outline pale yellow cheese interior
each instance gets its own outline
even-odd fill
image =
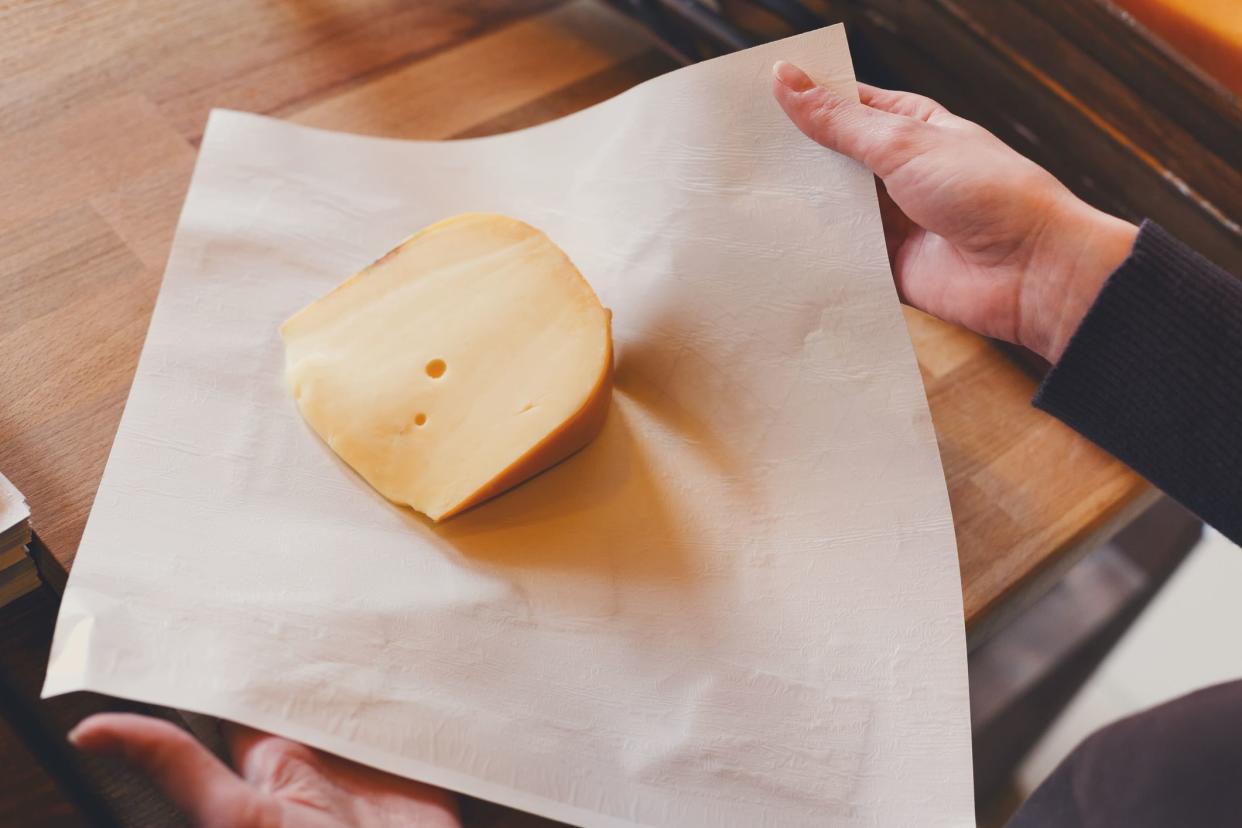
[[[538,229],[502,215],[465,214],[429,226],[283,324],[287,381],[305,420],[334,451],[384,496],[439,521],[517,484],[571,454],[591,440],[603,425],[611,394],[612,354],[609,313],[562,250]]]

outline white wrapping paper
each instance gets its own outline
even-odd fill
[[[207,713],[266,729],[386,770],[586,826],[932,826],[973,824],[963,619],[952,521],[928,409],[889,273],[872,177],[860,166],[803,138],[768,94],[771,63],[786,57],[846,94],[855,94],[843,30],[837,26],[680,70],[564,120],[505,136],[454,142],[406,142],[335,134],[225,110],[212,113],[139,368],[60,612],[44,693],[85,689]],[[500,498],[437,527],[380,498],[305,427],[285,386],[278,323],[422,226],[463,211],[499,211],[535,224],[565,249],[614,313],[618,384],[604,433],[577,456]]]

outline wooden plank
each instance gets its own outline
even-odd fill
[[[0,304],[0,353],[5,354],[4,377],[6,392],[0,399],[0,463],[31,505],[33,523],[67,567],[72,561],[128,391],[158,287],[158,272],[146,267],[99,216],[83,204],[0,233],[0,248],[6,251],[0,275],[0,290],[17,299]]]
[[[1123,79],[1131,89],[1136,90],[1167,118],[1185,127],[1195,138],[1223,158],[1237,152],[1236,137],[1242,117],[1238,96],[1194,64],[1195,55],[1183,55],[1162,41],[1113,0],[1027,0],[1025,5],[1056,28],[1058,32],[1085,52],[1096,55],[1112,74]]]
[[[1133,512],[1149,502],[1151,487],[1124,465],[1064,425],[1030,406],[1038,382],[980,337],[906,307],[906,322],[916,347],[946,476],[957,535],[965,614],[971,629],[1022,588],[1031,586],[1042,570],[1062,568],[1123,525]]]
[[[454,134],[454,138],[478,137],[508,132],[535,125],[567,115],[611,98],[642,82],[679,67],[677,63],[661,50],[653,48],[642,51],[634,57],[573,82],[486,120],[474,124]]]
[[[5,394],[0,398],[0,463],[31,502],[36,524],[66,566],[71,562],[120,416],[159,283],[159,272],[194,156],[193,147],[166,122],[152,103],[136,95],[121,95],[54,116],[42,125],[0,139],[0,173],[10,197],[0,202],[0,287],[7,299],[0,306],[0,353],[4,353]]]
[[[0,177],[5,181],[6,198],[0,202],[0,227],[33,220],[58,212],[69,205],[122,186],[153,169],[169,163],[184,164],[195,157],[191,145],[170,127],[150,101],[132,94],[96,102],[46,122],[38,128],[5,136],[0,142]]]
[[[172,242],[178,218],[193,168],[194,156],[189,154],[170,159],[164,164],[152,166],[149,170],[111,189],[89,199],[88,204],[104,221],[120,240],[147,268],[156,273],[162,273]]]
[[[56,117],[123,94],[134,94],[161,108],[171,127],[192,140],[200,135],[209,107],[220,106],[270,112],[365,79],[388,68],[453,45],[520,17],[546,9],[557,0],[356,0],[346,3],[285,2],[281,0],[219,0],[209,3],[132,0],[126,3],[24,3],[0,5],[0,55],[4,55],[4,83],[0,85],[0,138],[41,125]]]
[[[1014,64],[1075,112],[1078,120],[1095,128],[1143,165],[1158,171],[1161,177],[1203,202],[1206,209],[1225,215],[1242,215],[1242,170],[1235,166],[1242,134],[1242,111],[1221,96],[1214,107],[1200,106],[1187,113],[1187,124],[1169,116],[1168,110],[1185,111],[1190,108],[1181,106],[1181,89],[1164,92],[1164,99],[1153,99],[1161,91],[1159,86],[1138,87],[1132,79],[1119,77],[1103,61],[1113,56],[1107,44],[1118,41],[1117,34],[1132,34],[1119,20],[1112,20],[1111,31],[1094,30],[1097,38],[1087,50],[1023,4],[998,5],[990,0],[959,0],[944,4],[968,30],[1011,59]],[[1051,15],[1063,7],[1063,3],[1045,3],[1042,10]],[[1092,32],[1076,26],[1075,33],[1080,38]],[[1078,2],[1074,5],[1091,7],[1098,4]]]
[[[631,58],[653,45],[649,37],[626,19],[591,0],[576,0],[566,5],[396,71],[297,112],[290,118],[298,123],[339,129],[348,124],[350,131],[383,136],[428,139],[446,138],[513,110]]]

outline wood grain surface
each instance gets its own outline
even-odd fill
[[[126,398],[208,111],[216,106],[263,112],[318,126],[387,136],[438,139],[505,131],[541,122],[597,102],[675,66],[643,32],[596,0],[350,0],[216,0],[134,0],[130,2],[21,3],[0,6],[0,238],[0,467],[29,498],[36,527],[60,562],[71,565]],[[955,515],[967,622],[973,625],[1018,588],[1045,576],[1127,520],[1152,495],[1138,476],[1028,404],[1036,382],[983,340],[912,311],[907,315],[931,405]]]

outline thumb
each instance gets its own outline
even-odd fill
[[[817,84],[799,68],[784,61],[778,61],[773,68],[773,93],[783,110],[800,130],[818,143],[862,163],[883,179],[919,153],[928,124],[914,119],[876,109],[843,97]]]
[[[87,753],[116,757],[147,773],[172,801],[201,826],[242,826],[257,819],[266,805],[266,800],[243,782],[227,767],[187,732],[164,720],[134,714],[106,713],[92,716],[79,723],[68,735],[69,742]]]

